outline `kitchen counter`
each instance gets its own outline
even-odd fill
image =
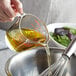
[[[10,57],[16,53],[14,51],[10,51],[10,49],[8,49],[6,45],[5,41],[4,37],[5,39],[5,31],[0,30],[0,76],[7,76],[5,72],[5,66],[6,62],[8,59]]]

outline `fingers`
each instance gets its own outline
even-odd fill
[[[18,0],[12,0],[12,4],[14,4],[14,8],[17,9],[15,10],[21,14],[23,13],[23,8],[22,3]]]
[[[13,19],[16,15],[15,16],[15,11],[13,9],[10,4],[10,0],[2,0],[0,3],[0,22],[3,22],[12,21]]]
[[[11,6],[7,7],[4,7],[3,9],[5,14],[10,18],[15,17],[15,12],[11,7]]]
[[[3,9],[0,8],[0,22],[4,21],[2,22],[12,21],[12,18],[10,18],[4,13],[5,12],[1,10]]]
[[[23,13],[23,9],[22,4],[19,0],[0,0],[0,22],[3,22],[1,21],[5,22],[9,21],[13,21],[13,20],[16,16],[17,12],[18,13],[22,14]]]
[[[6,15],[10,18],[15,17],[15,12],[11,6],[11,1],[9,0],[4,0],[3,2],[2,0],[1,7],[2,9]]]

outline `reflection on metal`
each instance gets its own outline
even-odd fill
[[[12,57],[8,60],[6,66],[5,65],[5,70],[8,76],[10,75],[8,73],[10,72],[11,75],[14,76],[39,76],[48,66],[47,61],[47,57],[46,52],[44,48],[37,48],[39,49],[34,49],[23,52]],[[64,72],[64,76],[76,76],[76,70],[75,72],[76,68],[75,66],[76,62],[76,57],[72,56],[70,60],[70,61],[66,67],[65,71]],[[51,65],[52,64],[57,61],[57,60],[61,55],[64,50],[65,49],[52,48],[51,46],[50,50],[51,58],[50,57],[51,61]],[[70,69],[71,67],[71,71]]]

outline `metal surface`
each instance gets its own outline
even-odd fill
[[[8,75],[9,76],[39,76],[39,74],[40,74],[48,67],[47,60],[47,56],[44,48],[38,48],[40,49],[35,49],[26,51],[16,55],[12,57],[7,61],[6,68],[5,67],[6,72]],[[64,72],[64,76],[76,76],[76,69],[75,65],[76,61],[76,57],[72,56],[67,66],[65,71]],[[54,48],[50,48],[51,58],[50,57],[51,61],[51,65],[52,64],[61,56],[61,52],[60,54],[59,51],[63,51],[65,50],[57,49],[57,47],[55,51]]]
[[[74,38],[73,39],[70,43],[66,50],[65,50],[64,54],[70,58],[71,55],[75,53],[76,49],[76,37]]]

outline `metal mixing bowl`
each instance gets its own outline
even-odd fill
[[[44,48],[38,48],[36,49],[28,50],[26,51],[15,55],[8,60],[5,67],[5,70],[7,74],[7,76],[39,76],[48,66],[47,61],[47,57],[46,52]],[[75,67],[76,63],[76,57],[72,56],[69,63],[68,64],[64,72],[65,72],[64,76],[76,76],[76,65]],[[51,64],[53,64],[61,55],[61,53],[65,50],[56,48],[50,48],[50,52],[51,56],[50,58],[51,60]]]

